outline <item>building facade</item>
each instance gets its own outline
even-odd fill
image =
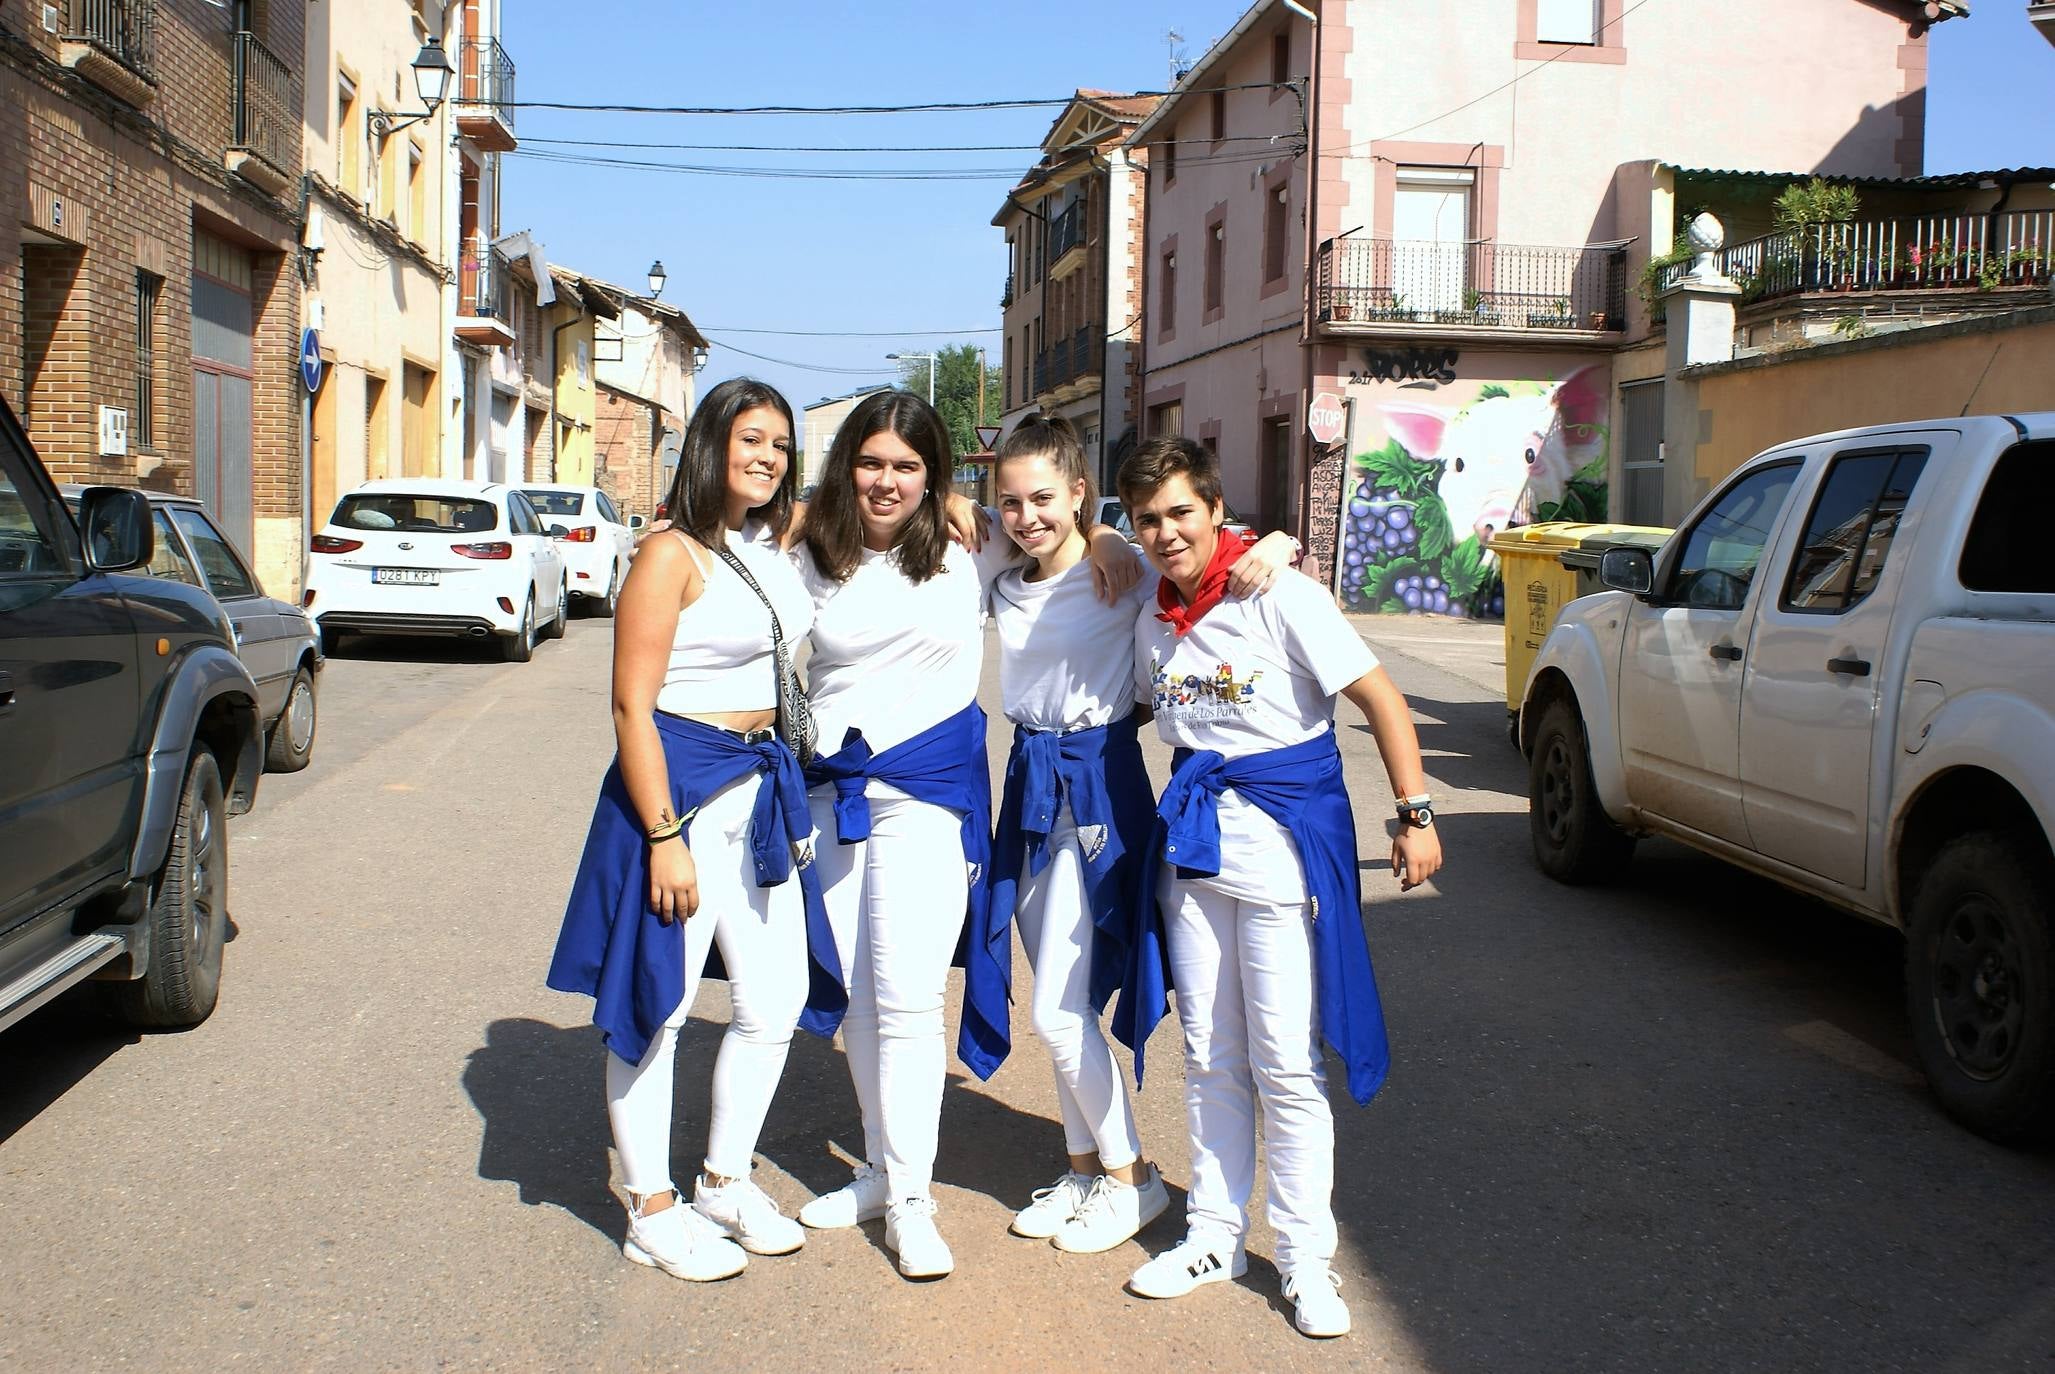
[[[1252,520],[1297,531],[1345,604],[1366,609],[1498,610],[1488,532],[1546,516],[1604,519],[1618,466],[1613,437],[1635,423],[1615,376],[1615,356],[1657,335],[1661,311],[1637,289],[1650,260],[1668,257],[1682,209],[1671,167],[1783,169],[1885,179],[1918,175],[1923,154],[1926,30],[1963,7],[1892,0],[1749,0],[1719,7],[1721,43],[1746,48],[1747,62],[1707,62],[1705,5],[1630,6],[1623,0],[1483,0],[1453,8],[1323,0],[1312,23],[1279,0],[1258,0],[1129,139],[1150,150],[1145,426],[1209,441],[1222,457],[1230,502]],[[1314,446],[1305,430],[1308,402],[1323,391],[1342,400],[1346,431],[1336,445]],[[1480,71],[1512,75],[1479,98]],[[1651,136],[1667,161],[1649,161]]]
[[[153,486],[201,496],[275,592],[297,589],[302,528],[299,207],[304,6],[272,0],[71,0],[63,4],[0,5],[0,386],[59,480]]]
[[[890,389],[886,384],[867,387],[841,396],[822,399],[803,408],[801,429],[802,461],[799,487],[802,492],[810,491],[818,482],[834,438],[842,423],[862,400],[878,391]]]
[[[621,301],[620,319],[597,331],[595,425],[596,482],[624,513],[651,515],[667,494],[678,462],[685,429],[696,402],[696,371],[703,365],[709,346],[682,309],[618,288],[610,288]]]
[[[1030,414],[1061,415],[1077,429],[1095,471],[1130,437],[1139,414],[1142,225],[1148,153],[1128,143],[1128,136],[1157,104],[1157,99],[1080,88],[1044,138],[1041,159],[1010,192],[992,221],[1006,236],[1009,270],[1002,296],[1003,436]]]

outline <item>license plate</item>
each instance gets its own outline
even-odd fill
[[[434,586],[439,584],[439,574],[436,570],[389,568],[373,568],[372,573],[373,584],[392,585],[415,585]]]

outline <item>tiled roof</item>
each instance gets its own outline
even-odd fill
[[[2039,167],[1950,173],[1916,177],[1846,176],[1819,174],[1828,183],[1863,186],[1894,187],[1916,190],[1969,189],[1987,181],[1999,183],[2044,182],[2055,183],[2055,168]],[[1664,164],[1679,177],[1763,183],[1804,182],[1816,174],[1807,172],[1688,168]]]

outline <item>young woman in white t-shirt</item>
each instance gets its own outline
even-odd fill
[[[625,1255],[692,1281],[724,1278],[743,1269],[748,1253],[781,1254],[800,1248],[805,1235],[750,1178],[753,1153],[809,991],[808,889],[814,879],[789,857],[812,829],[797,763],[772,729],[778,697],[774,643],[806,634],[812,602],[774,542],[789,522],[792,413],[784,397],[761,383],[739,378],[712,389],[694,412],[668,502],[676,527],[645,541],[624,586],[613,628],[612,700],[618,755],[605,777],[547,981],[551,987],[595,997],[594,1020],[606,1034],[606,1097],[630,1215]],[[715,951],[729,979],[733,1012],[714,1063],[707,1150],[688,1205],[674,1190],[671,1170],[674,1064],[680,1030]],[[770,836],[753,832],[758,820],[776,827]]]
[[[999,520],[1016,558],[992,583],[989,600],[1001,645],[1000,680],[1005,714],[1015,725],[994,846],[994,902],[1008,902],[1033,970],[1032,1024],[1051,1055],[1068,1158],[1067,1171],[1016,1215],[1011,1230],[1075,1253],[1099,1253],[1126,1242],[1164,1210],[1168,1197],[1160,1175],[1142,1156],[1132,1105],[1098,1015],[1121,981],[1133,925],[1136,867],[1154,821],[1154,798],[1135,732],[1148,713],[1134,709],[1134,619],[1156,592],[1153,574],[1108,605],[1088,580],[1085,514],[1098,505],[1082,448],[1066,420],[1035,417],[1022,422],[999,448],[994,469]],[[1282,534],[1271,536],[1237,564],[1238,591],[1265,588],[1296,547]]]
[[[935,1278],[951,1272],[954,1258],[937,1230],[931,1184],[947,1053],[943,1012],[946,974],[974,898],[982,898],[987,874],[967,869],[989,849],[989,779],[977,693],[982,666],[984,586],[999,567],[996,541],[976,556],[948,540],[945,515],[952,460],[949,433],[932,407],[910,393],[888,390],[861,401],[837,431],[806,519],[804,542],[794,553],[815,608],[807,675],[820,749],[812,769],[817,866],[849,994],[843,1041],[865,1128],[865,1157],[849,1185],[807,1203],[799,1219],[811,1227],[849,1226],[883,1216],[888,1245],[906,1277]],[[1004,989],[985,1009],[1004,1038]],[[916,777],[893,763],[924,750]],[[1135,562],[1117,536],[1106,531],[1125,569]],[[966,996],[966,1022],[978,1010]]]
[[[1223,541],[1220,471],[1210,452],[1182,438],[1145,442],[1120,470],[1120,491],[1146,556],[1162,577],[1158,597],[1135,621],[1137,696],[1151,703],[1161,738],[1177,748],[1143,885],[1153,895],[1115,1027],[1142,1043],[1162,1008],[1164,972],[1175,991],[1185,1049],[1187,1118],[1193,1160],[1185,1241],[1137,1270],[1128,1286],[1141,1297],[1168,1298],[1241,1275],[1260,1108],[1279,1272],[1303,1334],[1338,1337],[1350,1327],[1330,1266],[1337,1242],[1332,1211],[1333,1127],[1322,1063],[1323,1038],[1338,1051],[1355,1099],[1366,1102],[1381,1083],[1390,1059],[1361,917],[1356,835],[1333,728],[1336,698],[1348,698],[1371,728],[1400,808],[1391,854],[1394,873],[1405,888],[1428,881],[1443,862],[1407,701],[1321,585],[1304,578],[1283,578],[1266,594],[1237,598],[1226,587],[1235,551]]]

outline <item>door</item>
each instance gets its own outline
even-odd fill
[[[514,430],[515,397],[494,390],[491,400],[489,471],[484,480],[498,482],[523,479],[523,475],[513,472],[512,455],[516,450]]]
[[[1735,479],[1675,542],[1676,552],[1665,563],[1654,598],[1629,602],[1620,677],[1620,729],[1629,800],[1644,811],[1694,831],[1740,845],[1748,842],[1738,771],[1740,710],[1749,622],[1754,613],[1757,569],[1776,529],[1802,464],[1795,459],[1749,470]]]
[[[252,299],[254,267],[249,251],[196,231],[191,289],[195,424],[194,453],[195,495],[217,514],[224,529],[241,549],[252,547],[252,430],[254,313]]]
[[[563,563],[554,542],[544,531],[540,520],[532,505],[521,492],[509,492],[508,507],[510,529],[518,551],[528,559],[538,626],[552,615]]]
[[[1291,443],[1292,419],[1287,416],[1268,419],[1263,422],[1261,438],[1261,479],[1260,522],[1265,532],[1285,529],[1289,523],[1292,481]]]
[[[1746,669],[1740,767],[1748,829],[1757,851],[1858,891],[1865,882],[1870,812],[1869,788],[1879,688],[1896,587],[1905,559],[1889,557],[1894,543],[1911,533],[1912,500],[1930,455],[1951,446],[1954,435],[1934,434],[1876,449],[1841,451],[1832,456],[1798,537],[1780,541],[1779,576],[1767,579]]]
[[[1472,173],[1465,169],[1405,169],[1400,172],[1393,205],[1392,290],[1404,299],[1403,309],[1415,311],[1461,311],[1468,282],[1466,267]]]
[[[47,936],[53,950],[69,936],[69,921],[43,934],[16,929],[30,914],[126,865],[129,817],[140,786],[139,691],[135,633],[115,579],[86,575],[75,526],[10,415],[0,406],[0,762],[0,940],[5,940],[7,966],[35,953]]]

